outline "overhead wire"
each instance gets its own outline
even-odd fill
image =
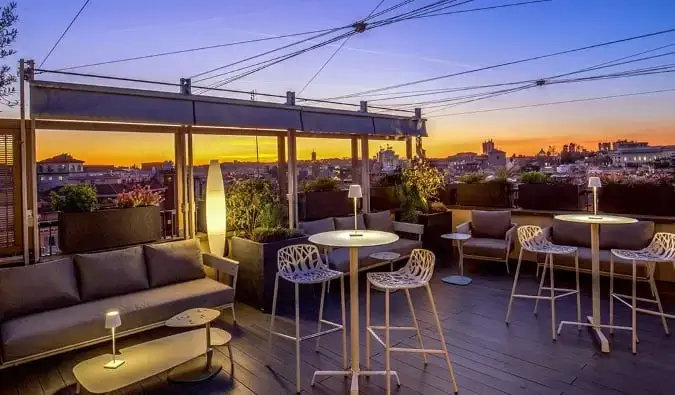
[[[38,67],[42,67],[63,39],[75,22],[86,7],[89,4],[90,0],[85,0],[85,1],[76,14],[59,37],[55,43],[51,48],[47,54],[40,63]]]

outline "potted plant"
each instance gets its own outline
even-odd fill
[[[440,235],[453,232],[452,214],[443,203],[439,201],[439,193],[445,187],[445,177],[442,171],[425,161],[414,162],[410,167],[403,170],[401,185],[398,190],[399,197],[402,203],[401,208],[401,221],[417,223],[424,225],[423,243],[424,247],[433,251],[438,255],[444,255],[448,249],[446,244]]]
[[[601,177],[602,187],[598,189],[599,196],[598,209],[603,212],[608,213],[643,215],[666,216],[675,216],[675,178],[669,174],[606,174]]]
[[[458,178],[457,193],[457,204],[464,206],[491,207],[508,208],[512,207],[511,202],[511,187],[507,177],[506,171],[501,171],[493,176],[489,176],[481,172],[468,173]]]
[[[308,221],[330,217],[336,217],[350,215],[352,208],[347,197],[348,192],[339,189],[339,180],[326,177],[321,177],[314,180],[306,182],[302,185],[302,191],[298,195],[298,209],[300,221]]]
[[[229,256],[240,263],[238,276],[237,299],[265,311],[271,311],[275,277],[277,272],[277,253],[280,248],[290,245],[307,242],[307,237],[297,231],[286,228],[281,225],[285,216],[284,207],[279,200],[279,193],[270,181],[257,179],[236,180],[228,186],[226,193],[227,215],[227,223],[236,233],[230,240]],[[291,288],[280,288],[280,292],[292,292]],[[279,287],[287,287],[288,283],[281,281]]]
[[[138,186],[129,191],[119,194],[116,201],[116,208],[98,210],[97,196],[95,188],[90,185],[66,185],[60,189],[59,193],[51,192],[52,207],[59,212],[58,243],[60,251],[68,254],[95,251],[157,241],[161,238],[161,222],[159,205],[163,199],[161,193],[152,191],[149,186],[143,187]]]
[[[386,174],[375,181],[370,189],[370,206],[372,211],[376,211],[393,210],[399,208],[401,204],[397,191],[397,187],[402,183],[402,171],[398,168],[394,173]]]
[[[524,209],[543,210],[569,210],[576,211],[581,209],[581,197],[582,195],[580,185],[572,183],[566,178],[560,179],[555,179],[544,173],[535,171],[524,172],[520,177],[520,183],[518,186],[518,205]]]

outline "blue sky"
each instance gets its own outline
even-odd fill
[[[555,0],[545,3],[408,21],[375,29],[353,37],[302,95],[315,98],[327,97],[400,83],[671,28],[675,28],[675,0]],[[379,0],[270,0],[234,1],[122,0],[110,1],[92,0],[60,45],[46,63],[44,68],[58,68],[145,54],[340,26],[366,16]],[[556,145],[565,139],[595,139],[634,135],[675,144],[675,120],[671,110],[675,102],[675,93],[660,94],[594,102],[432,119],[429,124],[432,137],[426,142],[432,154],[444,155],[474,146],[482,138],[492,137],[515,152],[518,142],[547,137]],[[536,78],[570,71],[675,42],[675,32],[659,36],[578,53],[414,86],[405,89],[441,88]],[[172,81],[297,40],[293,38],[84,69],[79,71],[156,80]],[[455,110],[465,111],[670,88],[675,88],[675,73],[627,79],[551,86],[465,105]],[[80,0],[19,0],[19,25],[18,56],[41,60],[82,4]],[[282,94],[287,90],[299,91],[336,47],[328,46],[293,59],[231,84],[230,88]],[[606,71],[673,63],[674,55]],[[456,9],[472,8],[516,2],[518,0],[477,0]],[[427,4],[432,0],[418,0],[402,9]],[[386,0],[380,9],[393,5],[399,0]],[[673,51],[673,47],[657,53]]]

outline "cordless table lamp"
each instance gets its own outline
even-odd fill
[[[349,189],[348,198],[353,199],[354,203],[354,233],[350,234],[350,236],[362,236],[362,234],[358,233],[358,228],[357,205],[357,199],[361,198],[363,197],[362,192],[361,186],[357,184],[353,185],[350,185]]]
[[[112,360],[104,365],[105,368],[110,369],[115,369],[124,364],[124,360],[116,359],[115,334],[115,329],[121,326],[121,319],[119,311],[114,311],[106,312],[105,323],[105,328],[111,330],[112,336]]]
[[[594,216],[597,217],[597,188],[603,187],[600,178],[596,176],[593,177],[589,177],[588,182],[588,187],[593,189],[593,202]]]

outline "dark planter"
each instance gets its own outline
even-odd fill
[[[571,184],[527,184],[525,183],[518,186],[518,206],[525,209],[542,210],[564,210],[577,211],[582,209],[582,193],[580,186]]]
[[[58,241],[59,249],[66,254],[96,251],[157,241],[161,238],[161,227],[160,208],[155,206],[118,209],[109,209],[91,212],[77,213],[59,213]]]
[[[353,202],[348,199],[348,191],[323,191],[321,192],[304,192],[298,194],[298,205],[299,219],[302,221],[308,221],[332,217],[348,216],[353,210]]]
[[[457,184],[457,204],[463,206],[495,207],[502,208],[508,208],[512,207],[511,200],[511,189],[510,184],[499,182],[484,182],[486,183],[468,184]]]
[[[231,258],[239,262],[236,299],[266,312],[271,312],[275,278],[277,271],[277,253],[279,249],[290,245],[307,243],[308,236],[304,236],[272,243],[260,243],[247,239],[236,237],[230,238],[229,254]],[[279,303],[294,303],[294,290],[290,283],[282,280],[279,284]]]
[[[372,187],[370,190],[371,194],[370,201],[371,207],[371,211],[378,211],[391,210],[396,209],[400,207],[401,203],[397,195],[395,186],[387,186],[383,187]]]
[[[453,206],[458,204],[457,200],[458,188],[458,184],[447,184],[443,190],[439,191],[439,197],[441,202],[448,206]]]
[[[641,184],[635,185],[607,184],[598,189],[599,198],[598,207],[599,211],[607,213],[663,216],[675,216],[675,187],[671,185],[663,185]]]
[[[423,243],[423,247],[432,251],[440,258],[449,258],[451,255],[451,245],[449,241],[441,238],[440,235],[453,232],[452,214],[451,210],[446,212],[425,214],[419,214],[418,219],[418,223],[424,226],[424,233],[422,237]]]

